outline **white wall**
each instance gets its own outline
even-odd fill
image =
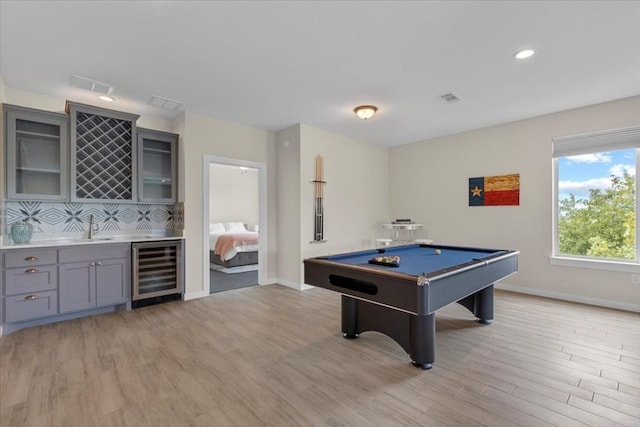
[[[373,145],[306,125],[299,124],[278,132],[276,136],[277,172],[278,282],[296,289],[304,289],[303,267],[302,260],[308,257],[375,247],[374,240],[380,233],[380,226],[389,219],[388,148]],[[324,194],[324,243],[313,243],[314,195],[315,157],[319,154],[324,157],[326,183]]]
[[[243,170],[237,167],[222,165],[210,165],[209,202],[209,217],[210,223],[230,221],[242,222],[250,228],[259,223],[259,180],[258,171],[253,169]]]
[[[203,239],[209,237],[202,230],[203,218],[203,159],[205,155],[259,162],[267,165],[267,219],[268,223],[266,277],[275,277],[277,252],[276,223],[275,150],[275,133],[194,113],[185,112],[184,123],[181,127],[182,133],[182,154],[179,168],[183,171],[184,175],[181,180],[185,185],[181,187],[184,203],[185,218],[186,258],[185,298],[189,299],[209,295],[209,290],[204,288],[205,281],[203,276],[204,264],[208,265],[208,254],[204,253]],[[269,284],[273,279],[266,279]]]
[[[278,175],[278,228],[279,232],[278,283],[298,289],[306,289],[302,260],[309,257],[375,247],[374,240],[382,223],[388,220],[388,148],[369,144],[307,125],[300,124],[277,133]],[[318,154],[324,157],[324,177],[326,181],[324,193],[324,238],[326,242],[313,244],[314,218],[314,194],[315,158]]]
[[[2,102],[19,106],[38,109],[53,112],[64,113],[66,100],[34,92],[27,91],[15,88],[9,86],[5,86],[5,98]],[[171,121],[149,116],[140,116],[136,123],[136,126],[151,129],[171,132],[173,127]],[[90,103],[85,100],[77,101],[82,103],[112,110],[127,112],[126,108],[121,110],[118,104],[108,103],[99,100],[96,96],[96,103]]]
[[[277,205],[278,253],[277,262],[278,282],[293,288],[300,288],[301,255],[300,230],[301,217],[300,210],[300,191],[302,179],[300,173],[300,125],[295,125],[277,133]]]
[[[301,181],[301,237],[303,258],[314,256],[374,248],[374,238],[379,234],[382,223],[387,222],[389,218],[389,199],[388,148],[370,144],[306,125],[301,125],[301,148],[300,159]],[[314,185],[308,181],[315,179],[315,158],[318,154],[324,157],[324,177],[327,182],[324,187],[324,237],[327,242],[323,244],[309,243],[313,240],[314,218]]]
[[[390,149],[390,197],[391,217],[407,215],[426,225],[429,237],[446,244],[516,249],[520,251],[518,274],[507,279],[506,284],[525,292],[629,309],[640,309],[640,285],[631,284],[631,274],[627,273],[551,265],[549,261],[552,249],[552,138],[556,137],[636,124],[640,123],[640,96],[615,101],[397,147]],[[501,175],[511,173],[520,173],[520,206],[486,207],[468,207],[468,177]]]

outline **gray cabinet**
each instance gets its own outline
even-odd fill
[[[65,313],[119,304],[125,303],[129,300],[130,278],[130,244],[107,244],[106,245],[78,246],[59,249],[59,273],[60,279],[59,288],[60,312]]]
[[[151,203],[175,203],[177,191],[177,151],[178,135],[176,134],[138,128],[137,133],[138,167],[138,197],[140,201]]]
[[[69,143],[67,115],[3,104],[6,133],[6,197],[10,200],[45,200],[54,201],[68,200],[68,149]]]
[[[75,263],[60,265],[59,269],[60,279],[60,287],[59,291],[60,297],[60,312],[64,313],[84,310],[96,307],[95,283],[95,262],[80,262]]]
[[[58,293],[57,251],[53,249],[28,249],[7,252],[4,259],[3,280],[4,278],[3,294],[4,322],[10,323],[31,320],[58,314]]]
[[[75,202],[95,201],[124,203],[129,202],[137,202],[137,152],[135,148],[136,120],[140,116],[71,102],[67,102],[66,107],[70,120],[71,200]]]

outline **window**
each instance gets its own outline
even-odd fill
[[[554,138],[553,147],[555,185],[554,200],[554,257],[615,264],[639,263],[638,216],[638,206],[636,174],[640,150],[640,126],[635,126],[580,135]]]

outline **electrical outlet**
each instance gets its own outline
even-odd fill
[[[634,284],[640,284],[640,274],[632,274],[631,277],[631,283]]]

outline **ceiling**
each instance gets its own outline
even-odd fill
[[[281,2],[129,1],[0,1],[0,71],[7,86],[124,111],[171,119],[179,114],[145,104],[152,94],[184,102],[183,110],[276,131],[300,122],[378,145],[393,146],[640,94],[640,1],[442,1],[285,1]],[[116,102],[108,104],[87,91],[70,86],[72,74],[114,85]],[[357,119],[352,109],[361,104],[375,104],[380,110],[371,120]],[[524,47],[534,47],[538,54],[528,60],[516,61],[512,54]],[[452,91],[462,100],[446,104],[439,96]]]

